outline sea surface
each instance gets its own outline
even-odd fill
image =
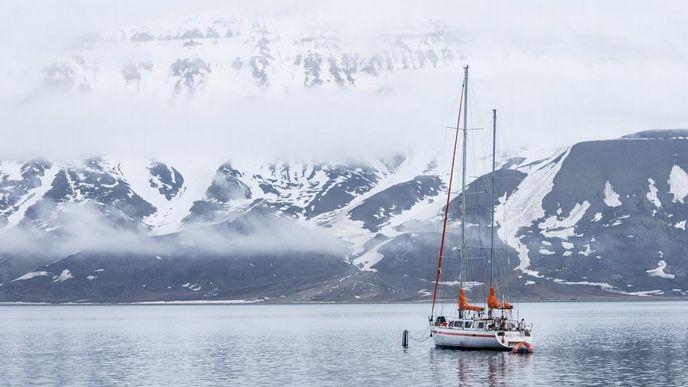
[[[408,329],[414,337],[420,338],[427,327],[428,304],[262,305],[77,305],[0,306],[0,386],[51,385],[89,386],[108,385],[226,385],[324,385],[369,386],[443,385],[552,386],[573,385],[688,386],[688,302],[578,303],[531,303],[519,305],[518,314],[533,322],[536,353],[529,355],[516,355],[511,353],[436,349],[430,340],[422,342],[411,341],[407,349],[401,347],[402,330]]]

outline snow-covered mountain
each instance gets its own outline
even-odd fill
[[[174,20],[127,27],[100,34],[89,35],[71,47],[64,57],[56,59],[42,70],[41,81],[37,87],[61,91],[85,91],[103,94],[130,91],[167,97],[183,94],[189,95],[202,90],[212,90],[227,94],[251,95],[271,89],[283,91],[314,87],[355,87],[374,92],[384,92],[376,78],[388,72],[410,71],[460,65],[462,56],[459,38],[441,21],[429,21],[392,33],[380,33],[362,42],[351,38],[333,27],[313,26],[293,19],[262,16],[258,18],[244,18],[220,19],[197,17],[182,21]]]
[[[0,161],[2,198],[0,216],[3,227],[30,226],[49,232],[55,230],[56,212],[75,203],[94,202],[105,216],[114,221],[121,219],[138,229],[144,229],[152,235],[166,234],[183,230],[191,225],[212,223],[229,219],[259,204],[273,210],[276,214],[322,225],[342,221],[335,216],[342,212],[354,221],[360,221],[370,232],[377,231],[390,223],[392,216],[410,209],[425,198],[436,196],[442,183],[433,156],[400,155],[388,159],[334,163],[286,161],[257,164],[235,161],[203,165],[174,165],[156,160],[98,158],[69,163],[56,163],[44,160],[14,161]],[[405,193],[409,197],[380,197],[386,191]]]
[[[499,230],[500,237],[517,250],[520,263],[517,268],[527,274],[530,282],[552,281],[558,284],[580,284],[626,294],[686,294],[686,248],[685,221],[688,216],[685,200],[688,195],[688,167],[686,130],[641,132],[618,140],[579,143],[548,159],[523,169],[527,174],[510,199],[499,205],[498,212],[506,221]]]
[[[0,162],[1,228],[4,289],[47,278],[53,275],[29,275],[18,281],[12,281],[37,262],[67,262],[83,255],[111,258],[111,265],[122,255],[129,257],[142,256],[158,257],[179,258],[176,254],[203,256],[194,262],[224,254],[233,258],[249,255],[278,257],[323,254],[335,258],[339,269],[354,270],[353,262],[384,234],[394,235],[397,226],[418,213],[436,213],[433,203],[444,185],[432,156],[399,155],[388,159],[335,163],[292,161],[257,164],[236,161],[202,165],[175,165],[155,160],[98,158],[71,163],[58,163],[41,160]],[[302,268],[302,274],[309,278],[315,267]],[[73,266],[67,272],[75,273],[77,269]],[[41,269],[35,273],[53,272]],[[83,277],[96,277],[91,272]],[[245,281],[258,280],[249,276]]]
[[[403,300],[427,298],[433,279],[447,176],[432,155],[408,154],[390,158],[323,163],[299,161],[251,163],[238,160],[195,165],[154,160],[102,158],[66,163],[37,160],[0,162],[0,271],[0,296],[5,300],[96,300],[223,299],[346,300]],[[490,206],[496,207],[498,273],[510,281],[512,294],[532,298],[553,298],[660,295],[682,296],[688,288],[686,222],[688,218],[688,131],[647,131],[615,140],[582,142],[538,160],[515,156],[503,159],[495,176],[495,201],[490,203],[492,175],[476,177],[467,188],[468,269],[480,283],[486,266],[484,246],[488,246]],[[449,246],[443,276],[447,291],[455,290],[461,199],[457,196],[450,204]],[[477,298],[484,286],[476,285]]]

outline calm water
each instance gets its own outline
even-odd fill
[[[635,303],[552,303],[520,304],[520,313],[534,322],[536,354],[524,356],[509,353],[469,352],[435,349],[430,342],[412,342],[406,351],[400,347],[401,331],[407,327],[414,336],[421,336],[429,305],[221,305],[79,306],[0,306],[0,385],[7,385],[338,385],[624,385],[688,385],[688,302],[639,302]]]

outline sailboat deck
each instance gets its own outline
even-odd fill
[[[435,326],[445,329],[468,331],[491,331],[495,332],[502,331],[510,331],[523,332],[526,336],[530,336],[530,332],[532,329],[532,324],[527,324],[523,322],[510,321],[505,319],[495,318],[478,318],[476,319],[468,319],[450,320]]]

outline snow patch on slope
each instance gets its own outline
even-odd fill
[[[167,200],[164,195],[160,193],[158,189],[152,187],[150,183],[151,175],[148,169],[151,165],[153,161],[142,159],[123,159],[118,166],[124,178],[130,186],[132,190],[147,202],[156,207],[156,212],[142,220],[154,229],[158,228],[165,222],[165,218],[173,208],[172,202]]]
[[[646,198],[651,202],[658,208],[661,208],[661,202],[657,196],[658,190],[655,185],[655,181],[653,179],[649,178],[648,179],[649,187],[649,191],[646,195]]]
[[[363,203],[372,196],[397,184],[413,180],[419,175],[419,171],[423,171],[427,175],[436,175],[436,169],[427,170],[427,166],[434,156],[420,153],[418,154],[406,154],[402,163],[395,168],[391,168],[379,160],[372,160],[370,164],[379,174],[380,180],[372,189],[361,195],[357,195],[345,206],[330,213],[320,215],[314,219],[318,224],[330,226],[325,229],[333,236],[348,243],[350,248],[352,257],[367,253],[365,245],[378,234],[371,232],[363,227],[364,222],[351,219],[349,215],[350,211]],[[412,219],[416,216],[429,216],[436,213],[437,209],[441,208],[441,201],[432,200],[435,196],[416,203],[408,210],[396,215],[386,224],[381,225],[379,233],[388,236],[394,236],[400,233],[394,229],[404,220]],[[375,253],[364,259],[375,259]]]
[[[464,281],[463,284],[463,289],[466,290],[470,290],[475,287],[481,285],[485,284],[484,283],[476,281]],[[458,281],[440,281],[439,283],[440,285],[453,286],[460,286],[462,282]]]
[[[675,275],[674,274],[666,273],[665,268],[666,270],[667,264],[665,260],[659,260],[657,268],[653,269],[647,270],[648,275],[652,277],[659,277],[669,279],[674,279]]]
[[[553,238],[566,239],[576,235],[574,229],[576,224],[582,219],[590,205],[589,201],[584,201],[582,204],[578,202],[570,212],[568,217],[560,219],[558,216],[550,216],[538,225],[541,230],[542,235]]]
[[[554,283],[565,285],[578,285],[598,287],[602,290],[614,293],[627,295],[640,296],[659,295],[663,294],[663,291],[659,290],[640,291],[634,292],[630,292],[622,291],[617,289],[613,286],[608,283],[604,282],[577,281],[568,281],[560,279],[553,279]]]
[[[46,271],[35,271],[24,274],[23,276],[22,276],[11,281],[19,281],[31,279],[35,277],[43,276],[47,276],[50,274]]]
[[[528,174],[513,193],[505,202],[498,205],[495,211],[495,219],[500,227],[497,232],[498,236],[507,244],[517,250],[520,263],[515,270],[519,270],[531,276],[540,276],[537,271],[529,270],[530,265],[529,250],[525,243],[522,243],[518,233],[521,228],[531,226],[534,221],[544,216],[545,212],[542,206],[542,202],[545,196],[550,193],[554,185],[553,181],[570,151],[568,147],[563,153],[559,153],[534,165],[530,170]]]
[[[23,201],[19,205],[18,209],[7,218],[7,227],[12,227],[17,225],[25,216],[27,210],[39,201],[52,186],[52,182],[59,171],[60,167],[53,163],[50,168],[45,170],[43,175],[40,179],[40,186],[31,191]]]
[[[586,256],[588,256],[592,253],[594,252],[591,248],[590,244],[589,243],[584,245],[585,249],[580,251],[578,251],[578,254]]]
[[[604,203],[608,206],[613,208],[623,205],[619,199],[620,195],[615,192],[610,182],[606,180],[605,184],[604,195]]]
[[[0,176],[5,176],[5,179],[0,179],[0,180],[19,181],[23,178],[21,173],[21,169],[24,163],[20,161],[2,161],[0,164]]]
[[[688,196],[688,175],[682,168],[677,165],[674,165],[671,170],[668,181],[669,187],[670,187],[669,192],[674,195],[673,201],[676,202],[684,203],[684,199]]]
[[[222,163],[217,160],[208,160],[196,159],[182,163],[166,163],[167,165],[174,166],[184,178],[183,185],[175,197],[168,201],[158,190],[150,186],[151,175],[149,170],[150,160],[138,159],[126,159],[121,162],[119,166],[125,180],[129,183],[132,190],[148,202],[157,208],[156,212],[144,220],[151,227],[154,235],[160,235],[178,231],[183,228],[183,220],[189,213],[194,202],[203,198],[208,188],[212,183],[218,167]]]
[[[603,290],[611,290],[615,287],[607,283],[598,282],[580,281],[568,281],[560,279],[553,279],[554,282],[558,284],[569,285],[578,285],[591,286],[598,287]]]
[[[62,271],[59,276],[52,281],[55,282],[63,282],[67,280],[72,279],[73,277],[72,273],[67,269],[66,269]]]
[[[378,251],[381,247],[393,240],[394,239],[389,239],[384,241],[353,260],[353,264],[361,270],[364,271],[378,271],[372,267],[385,257]]]

